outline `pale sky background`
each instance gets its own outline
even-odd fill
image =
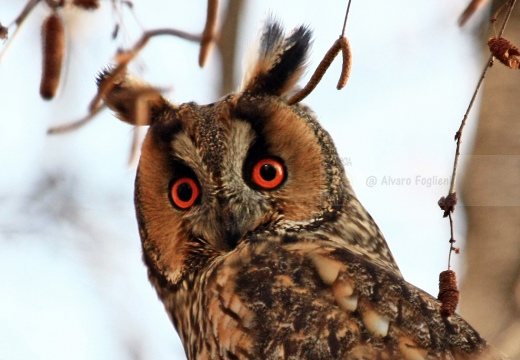
[[[147,279],[140,252],[140,245],[133,207],[133,185],[135,169],[126,167],[133,128],[118,121],[107,111],[80,130],[64,135],[46,136],[46,128],[85,116],[86,108],[95,91],[95,74],[110,62],[116,47],[122,44],[110,39],[115,17],[109,1],[104,1],[97,12],[62,11],[68,38],[66,67],[57,99],[46,103],[38,95],[41,58],[39,29],[49,10],[41,3],[26,22],[0,65],[0,294],[0,360],[58,359],[178,359],[184,356],[178,337]],[[479,20],[473,19],[465,30],[455,23],[467,0],[407,1],[353,1],[346,31],[353,51],[353,68],[348,85],[341,92],[334,89],[341,69],[339,56],[317,89],[304,102],[313,108],[325,128],[332,134],[358,197],[379,224],[406,279],[436,296],[438,275],[447,265],[449,226],[436,201],[448,192],[448,184],[427,186],[427,180],[450,179],[455,146],[453,140],[482,67],[471,31]],[[132,67],[132,71],[155,86],[171,88],[167,96],[176,102],[195,101],[205,103],[216,101],[218,53],[213,52],[205,69],[197,67],[198,46],[178,39],[165,37],[152,40]],[[284,1],[249,1],[241,23],[240,58],[254,38],[261,21],[270,10],[285,23],[288,30],[303,22],[314,28],[314,44],[309,68],[313,70],[341,31],[347,1]],[[197,33],[204,27],[206,1],[132,1],[142,28],[171,27]],[[24,6],[25,1],[0,0],[0,23],[9,24]],[[131,45],[140,33],[133,16],[126,10],[122,13],[127,31],[125,46]],[[456,212],[456,238],[464,239],[463,211]],[[474,120],[465,136],[463,154],[470,151]],[[463,254],[454,258],[454,266],[463,274]],[[405,185],[388,185],[390,179],[404,178]],[[377,181],[376,186],[367,186],[368,177]]]

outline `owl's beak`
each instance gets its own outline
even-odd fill
[[[243,234],[238,233],[232,230],[225,230],[223,235],[224,235],[225,242],[233,249],[237,246],[241,239]]]
[[[229,246],[232,250],[236,247],[245,233],[246,232],[241,225],[239,221],[237,221],[237,216],[228,208],[224,208],[222,215],[222,233],[224,240]]]

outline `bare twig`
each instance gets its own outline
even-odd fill
[[[0,55],[0,63],[3,58],[9,47],[18,33],[24,21],[30,13],[39,2],[41,0],[29,0],[22,11],[17,17],[11,24],[7,26],[6,32],[11,26],[15,25],[16,27],[15,31],[14,31],[5,45]]]
[[[156,97],[160,94],[161,90],[154,88],[144,88],[137,90],[136,88],[135,115],[135,122],[134,131],[130,154],[128,165],[132,166],[136,164],[139,157],[140,145],[143,139],[143,126],[151,124],[151,112],[149,100],[153,102]]]
[[[97,114],[103,110],[106,106],[104,104],[100,106],[89,112],[85,117],[77,121],[70,123],[49,128],[47,131],[47,134],[52,135],[56,134],[60,134],[75,130],[79,128],[87,123],[93,119]]]
[[[468,5],[459,18],[458,22],[461,27],[465,25],[465,24],[469,19],[478,9],[479,8],[486,4],[490,0],[472,0]]]
[[[503,9],[507,7],[511,4],[511,0],[507,0],[501,5],[500,5],[493,15],[493,16],[490,20],[490,21],[493,25],[493,29],[495,33],[495,37],[496,35],[496,29],[495,25],[498,20],[498,18]]]
[[[239,21],[242,15],[243,8],[245,4],[245,0],[234,0],[228,3],[225,13],[223,15],[222,26],[220,32],[219,39],[225,39],[225,41],[217,41],[217,44],[221,58],[220,64],[221,68],[221,75],[220,95],[223,96],[228,93],[233,91],[237,86],[235,82],[234,73],[236,66],[237,39],[239,35]]]
[[[349,0],[347,7],[347,9],[345,15],[342,31],[341,36],[343,37],[345,36],[346,28],[347,21],[350,10],[351,2],[351,0]]]
[[[473,106],[481,86],[484,80],[487,73],[488,69],[492,66],[494,57],[492,53],[486,63],[469,104],[460,126],[455,136],[455,140],[457,141],[455,158],[454,163],[451,182],[450,189],[450,193],[455,192],[456,182],[456,178],[458,166],[460,155],[460,148],[462,141],[462,137],[463,131],[465,126],[470,112]],[[509,8],[498,35],[499,38],[502,37],[516,1],[517,0],[509,1]]]
[[[130,154],[128,162],[128,167],[132,167],[137,164],[137,163],[139,159],[139,155],[142,141],[145,134],[145,129],[141,126],[135,126],[134,128],[134,132],[131,145]]]
[[[516,0],[509,0],[509,7],[502,25],[498,35],[498,37],[502,37],[508,22],[510,18],[514,7],[516,3]]]
[[[451,181],[449,193],[455,193],[456,181],[457,173],[460,155],[460,149],[462,141],[462,137],[463,131],[467,121],[467,119],[476,99],[478,93],[487,73],[488,69],[492,66],[493,62],[493,56],[490,56],[483,70],[467,109],[460,126],[458,130],[455,135],[455,139],[457,142],[454,162]]]
[[[218,0],[208,0],[207,15],[205,27],[203,31],[202,36],[200,43],[199,62],[199,66],[202,67],[204,66],[210,51],[215,41],[217,19],[218,7]]]
[[[41,0],[29,0],[22,11],[14,21],[13,23],[17,26],[19,26],[24,22],[26,18],[38,3]]]
[[[450,240],[450,250],[448,260],[448,270],[451,266],[451,256],[454,251],[458,254],[458,248],[454,247],[454,226],[452,216],[457,200],[456,191],[455,193],[457,173],[459,163],[463,132],[470,112],[473,106],[479,91],[487,73],[489,68],[493,65],[494,55],[491,54],[486,63],[471,99],[460,126],[455,135],[455,140],[457,141],[454,161],[451,182],[448,196],[440,199],[438,203],[440,207],[444,210],[444,217],[449,216],[450,222],[451,237]],[[507,0],[508,10],[497,37],[501,39],[515,4],[517,0]]]
[[[448,259],[448,270],[452,269],[451,268],[451,258],[453,251],[457,254],[459,253],[460,249],[454,246],[454,245],[456,241],[454,237],[454,225],[453,218],[451,212],[447,215],[449,216],[450,226],[450,239],[449,241],[450,245],[450,249]]]

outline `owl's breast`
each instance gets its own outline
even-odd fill
[[[238,359],[335,359],[340,358],[361,334],[360,326],[335,304],[334,296],[327,284],[322,281],[313,266],[311,259],[286,248],[279,242],[252,241],[241,244],[232,252],[215,260],[201,276],[191,283],[187,281],[176,291],[163,297],[163,301],[177,330],[182,338],[188,358],[211,359],[215,358]]]
[[[201,358],[250,359],[330,359],[371,358],[400,359],[480,358],[485,355],[486,344],[472,328],[456,315],[446,318],[440,315],[438,301],[409,284],[400,277],[374,264],[321,235],[314,238],[307,233],[304,239],[297,234],[271,235],[253,237],[242,243],[233,251],[216,259],[191,287],[187,285],[179,289],[169,310],[183,341],[189,359]]]

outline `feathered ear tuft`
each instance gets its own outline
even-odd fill
[[[254,56],[254,61],[247,67],[245,76],[243,82],[242,90],[256,94],[267,94],[280,96],[284,97],[295,89],[297,83],[305,69],[305,63],[310,46],[311,36],[311,31],[305,26],[301,26],[295,29],[289,36],[285,37],[281,24],[272,18],[269,18],[261,35],[259,45]]]
[[[108,107],[115,112],[118,118],[133,125],[149,125],[162,118],[162,113],[175,108],[164,99],[159,90],[129,75],[124,71],[116,72],[115,69],[108,68],[100,72],[96,80],[100,94],[103,100]]]

